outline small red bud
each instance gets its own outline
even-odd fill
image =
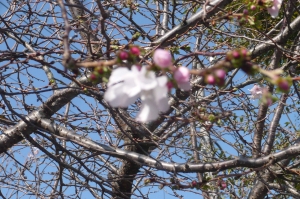
[[[138,47],[134,46],[130,48],[130,52],[134,55],[139,56],[140,54],[140,49]]]
[[[98,74],[103,74],[103,68],[102,67],[98,67],[96,70]]]
[[[244,47],[241,51],[242,56],[245,58],[247,58],[248,54],[248,53],[247,49],[244,49]]]
[[[248,15],[249,13],[247,9],[244,9],[243,12],[244,15]]]
[[[90,78],[93,82],[94,81],[98,78],[97,77],[93,72],[90,76]]]
[[[127,60],[129,57],[128,53],[125,51],[121,51],[119,54],[119,58],[122,60]]]
[[[233,58],[238,59],[240,57],[240,53],[238,51],[234,51],[232,52]]]
[[[227,187],[227,183],[224,181],[222,181],[220,185],[220,189],[223,190]]]
[[[279,80],[278,86],[281,91],[286,92],[288,91],[290,86],[289,85],[288,81],[284,79],[283,78],[280,82]]]
[[[169,91],[173,88],[173,83],[170,81],[168,81],[166,85]]]
[[[192,184],[193,187],[196,187],[198,184],[194,179],[191,184]]]

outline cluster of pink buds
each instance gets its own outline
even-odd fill
[[[224,85],[226,76],[226,71],[222,69],[217,69],[215,70],[211,73],[205,76],[205,82],[208,84],[222,86]]]
[[[134,63],[138,60],[137,59],[141,54],[141,49],[139,47],[135,46],[130,46],[129,51],[125,50],[122,50],[118,52],[117,57],[117,62],[119,63],[123,63],[121,62],[126,61],[136,64]]]
[[[191,187],[194,188],[199,188],[199,183],[197,181],[193,180],[191,184]]]
[[[227,184],[224,180],[220,179],[221,180],[218,180],[217,184],[220,188],[221,190],[225,190],[223,189],[227,188]]]
[[[101,66],[94,68],[94,70],[92,74],[91,72],[90,79],[93,83],[97,83],[101,81],[106,82],[108,81],[108,77],[109,77],[111,71],[110,70],[110,69],[104,66]]]
[[[234,68],[241,68],[245,73],[249,75],[253,75],[256,71],[256,67],[250,62],[251,58],[250,53],[244,48],[240,49],[228,52],[226,56],[226,61],[230,62]]]
[[[249,13],[248,9],[244,9],[243,12],[243,14],[242,15],[238,15],[237,18],[237,19],[239,23],[239,25],[243,25],[247,23],[249,20],[250,19],[251,21],[252,17],[247,15],[249,15]],[[252,23],[253,22],[249,23],[252,24]]]
[[[162,49],[156,49],[153,55],[153,57],[154,65],[160,69],[167,71],[170,70],[174,72],[173,75],[174,79],[173,83],[170,80],[167,84],[167,86],[169,90],[173,87],[174,83],[177,84],[178,88],[187,91],[191,89],[190,80],[190,72],[188,68],[187,67],[183,67],[181,66],[175,69],[176,68],[171,66],[173,66],[173,59],[171,54],[170,51]]]

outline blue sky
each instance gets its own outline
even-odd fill
[[[36,88],[45,87],[49,83],[43,70],[39,68],[30,68],[26,72],[21,71],[22,76],[18,77],[17,74],[9,77],[5,82],[15,84],[19,77],[26,89],[32,89],[28,80],[28,74],[31,74],[37,78],[33,83]],[[37,162],[41,163],[44,159],[44,155],[41,151],[38,155],[39,158],[32,161],[31,173],[27,172],[28,179],[34,180],[37,171],[44,171],[38,175],[42,175],[47,180],[50,176],[51,172],[56,171],[55,167],[56,163],[48,161],[36,168]],[[142,189],[143,193],[147,193],[149,189],[152,192],[149,197],[154,198],[156,197],[172,199],[173,198],[178,198],[169,194],[173,191],[167,187],[162,190],[157,189],[157,184],[150,184]],[[15,158],[24,164],[27,159],[28,161],[28,155],[32,152],[30,147],[28,147],[28,143],[21,143],[11,149],[15,152]],[[77,97],[71,102],[77,105],[80,104],[80,109],[84,112],[91,112],[90,106],[98,106],[99,112],[103,108],[93,99],[88,97],[82,98]],[[30,94],[25,97],[26,104],[37,106],[42,105],[35,94]],[[176,191],[185,198],[200,196],[193,193],[194,192],[199,192],[195,189],[192,190]],[[21,95],[16,95],[10,98],[12,107],[22,107],[20,101],[22,100]],[[234,86],[243,82],[248,78],[243,72],[239,72],[234,80]],[[223,147],[228,155],[238,155],[236,151],[223,142],[219,141],[220,146]],[[98,134],[92,131],[89,135],[90,138],[100,142],[102,141],[103,137],[100,138]],[[135,21],[141,24],[146,24],[150,22],[146,20],[141,16],[136,16]],[[64,83],[69,83],[70,81],[59,74],[52,70],[56,79],[63,79]],[[38,95],[45,101],[53,92],[44,92]],[[243,92],[248,95],[250,94],[248,90],[252,88],[252,84],[242,89]],[[251,132],[243,137],[251,143],[252,136]],[[259,104],[258,100],[251,100],[252,106],[257,108]],[[157,175],[165,177],[168,177],[168,173],[159,171],[158,170]],[[90,198],[92,197],[88,191],[81,196],[81,198]],[[209,64],[208,57],[200,56],[200,59],[204,61],[205,64]],[[7,167],[13,170],[16,168],[13,162],[10,162]],[[242,111],[235,111],[236,115],[240,118],[244,116]],[[63,70],[64,70],[63,66],[59,63],[55,62],[54,66]],[[71,106],[70,115],[79,112],[72,106]],[[177,162],[182,162],[182,158],[176,156],[172,159]],[[228,134],[223,137],[232,142],[232,135]],[[15,66],[14,64],[7,72],[1,73],[4,75],[14,70]],[[7,42],[12,47],[15,43],[12,39],[8,39]],[[284,126],[288,119],[284,117],[281,121],[281,125]],[[6,50],[6,46],[3,42],[0,46],[0,50]],[[74,121],[72,125],[83,125],[81,121]],[[25,47],[20,47],[15,51],[20,52],[25,51]],[[28,114],[23,110],[15,110],[21,114]],[[10,92],[19,92],[19,90],[12,87]],[[50,33],[45,30],[41,34],[48,36]],[[193,49],[193,41],[186,41],[186,43],[191,44],[191,48]],[[34,196],[25,195],[23,198],[34,198]],[[70,37],[74,36],[77,32],[71,31]],[[298,116],[291,113],[290,118],[295,118]],[[74,148],[73,144],[68,143],[67,147]],[[64,108],[58,112],[63,115],[65,110]],[[7,9],[0,6],[0,11],[2,12]],[[53,19],[49,18],[47,23],[53,23]],[[269,114],[268,120],[272,119],[273,114]],[[67,190],[71,195],[74,190],[72,189]],[[276,103],[269,109],[272,110],[276,107]],[[20,16],[16,15],[13,18],[17,20]],[[91,125],[96,126],[96,124],[91,120]],[[157,155],[157,152],[152,152],[154,157]],[[132,35],[128,32],[125,34],[130,37]],[[195,177],[195,174],[189,174],[190,177]],[[2,192],[9,193],[9,190],[6,192],[4,187]],[[6,89],[8,88],[2,85],[1,89]],[[81,49],[81,46],[77,45],[77,49]],[[55,11],[59,12],[58,6]],[[179,53],[185,54],[184,50]],[[38,63],[30,62],[30,64],[36,64]],[[110,34],[117,34],[115,31]],[[77,58],[78,54],[72,57]],[[61,54],[56,56],[61,58]],[[46,190],[47,189],[51,190],[44,185]],[[130,23],[128,21],[124,20],[126,23]],[[210,45],[213,48],[215,44]],[[153,35],[156,33],[152,30]],[[183,64],[187,64],[187,62],[183,62]],[[236,103],[240,103],[239,101],[235,101]],[[5,62],[0,63],[5,65]],[[121,43],[126,41],[122,40]],[[141,171],[145,171],[142,168]]]

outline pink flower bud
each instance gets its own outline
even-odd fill
[[[127,60],[129,57],[128,53],[126,51],[123,51],[119,52],[119,58],[122,60]]]
[[[240,57],[240,53],[238,51],[234,51],[232,52],[233,58],[238,59]]]
[[[206,76],[206,82],[209,84],[214,85],[216,83],[215,78],[212,74],[210,74]]]
[[[183,82],[188,82],[190,77],[190,73],[188,69],[185,67],[179,67],[174,73],[174,79],[178,82],[182,83]]]
[[[256,10],[256,6],[255,5],[251,5],[250,9],[252,10]]]
[[[245,50],[244,47],[241,51],[242,56],[245,58],[248,56],[248,52],[246,48]]]
[[[140,51],[139,47],[135,46],[134,46],[130,48],[130,52],[134,55],[139,56],[140,55]]]
[[[220,184],[220,189],[223,190],[227,187],[227,183],[224,181],[223,180]]]
[[[214,73],[217,78],[224,80],[226,76],[226,72],[222,69],[219,69],[214,72]]]
[[[103,72],[104,72],[102,67],[97,67],[96,70],[98,74],[103,74]]]
[[[192,187],[196,187],[198,184],[194,179],[192,182]]]
[[[281,91],[284,92],[288,92],[290,87],[288,81],[284,79],[282,79],[282,80],[278,82],[278,86]]]
[[[175,79],[177,83],[179,88],[186,91],[190,90],[191,87],[189,81],[190,77],[190,73],[188,68],[184,67],[179,67],[174,73],[174,79]]]
[[[244,9],[243,12],[244,15],[248,15],[249,13],[247,9]]]
[[[172,58],[171,54],[168,50],[158,49],[156,50],[155,51],[153,57],[154,63],[158,66],[162,68],[166,68],[172,65]]]
[[[94,81],[98,78],[97,77],[93,72],[90,76],[90,78],[93,82]]]
[[[216,79],[218,87],[219,86],[223,86],[225,82],[226,73],[223,69],[219,69],[215,71],[214,72],[214,76],[218,79]]]
[[[168,81],[166,85],[169,91],[173,88],[173,84],[170,80],[169,83]]]

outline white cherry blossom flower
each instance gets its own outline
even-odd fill
[[[29,159],[34,159],[35,156],[39,153],[39,149],[36,147],[32,147],[32,154],[31,152],[28,156]]]
[[[142,103],[141,109],[137,116],[137,121],[143,122],[147,122],[155,120],[159,116],[159,112],[164,112],[169,109],[168,100],[167,96],[168,96],[167,80],[168,80],[166,76],[156,77],[154,71],[149,71],[143,66],[140,71],[137,66],[132,66],[131,71],[127,68],[121,67],[114,70],[111,75],[109,79],[108,88],[104,95],[104,99],[113,107],[122,107],[124,108],[136,101],[138,97],[141,97]]]
[[[276,18],[278,16],[280,8],[281,8],[282,0],[273,0],[273,5],[271,7],[267,8],[268,11],[272,18]]]
[[[253,88],[249,90],[251,94],[250,98],[253,99],[260,99],[262,97],[263,91],[263,87],[262,89],[259,85],[255,84]]]

